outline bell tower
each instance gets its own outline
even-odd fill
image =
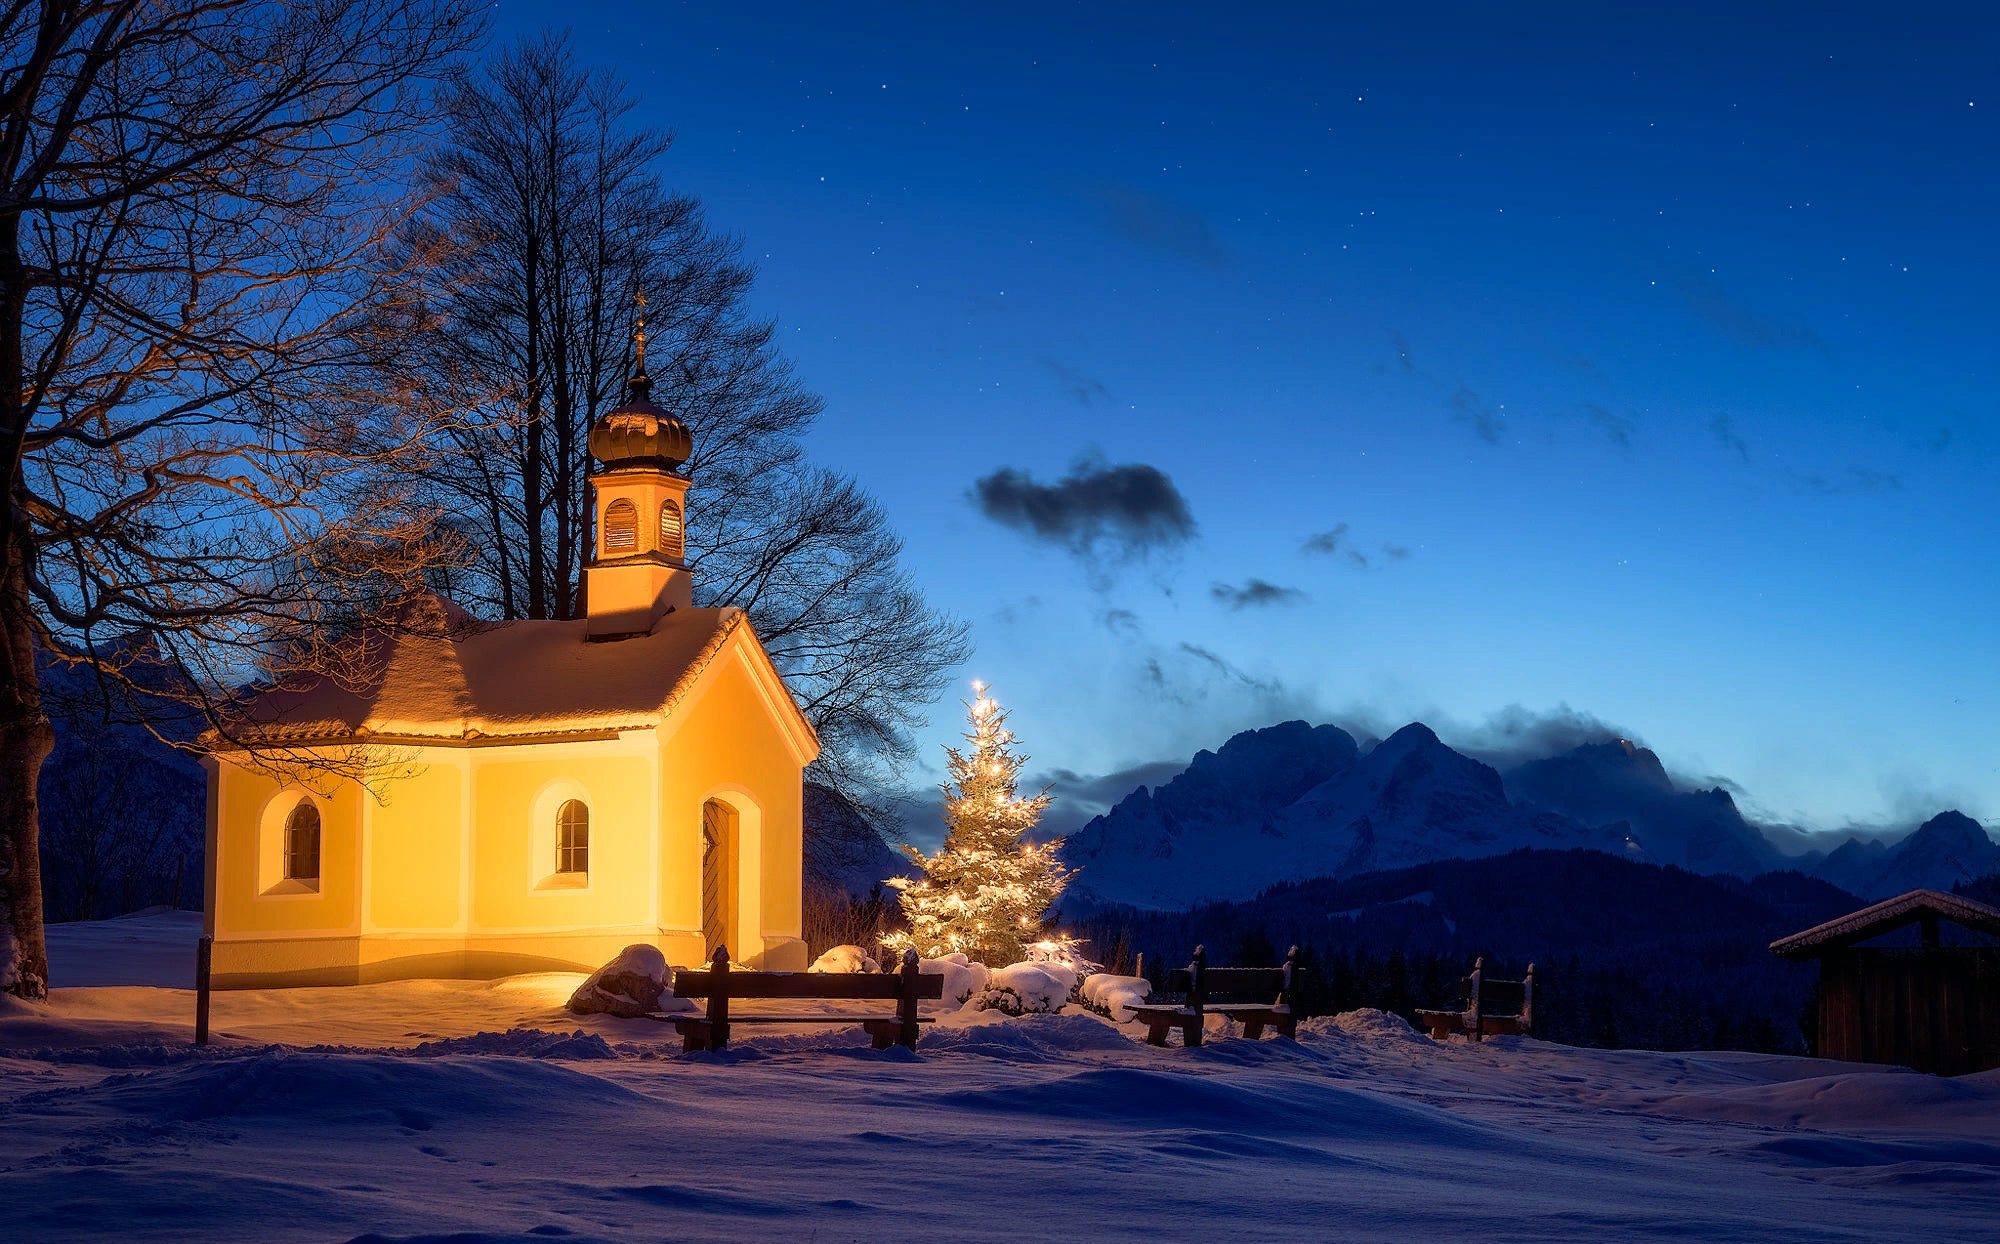
[[[590,560],[585,570],[588,640],[609,640],[647,633],[668,611],[692,607],[691,578],[685,559],[685,500],[690,481],[678,471],[692,453],[692,437],[685,423],[650,400],[650,381],[645,370],[645,300],[641,294],[636,335],[636,365],[625,402],[593,423],[587,446],[600,465],[591,475],[596,535]]]

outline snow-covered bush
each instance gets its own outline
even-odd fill
[[[1149,1000],[1151,989],[1150,982],[1144,977],[1112,975],[1108,973],[1099,972],[1085,977],[1080,987],[1080,999],[1088,1006],[1120,1023],[1128,1022],[1133,1016],[1133,1008]]]
[[[1024,949],[1024,962],[1059,965],[1071,971],[1080,979],[1102,972],[1104,966],[1084,956],[1080,948],[1086,943],[1076,938],[1058,936],[1027,945]]]
[[[1077,974],[1058,964],[1022,962],[989,972],[985,988],[972,998],[970,1005],[977,1010],[999,1010],[1006,1015],[1058,1012],[1071,998],[1078,984]]]
[[[963,1006],[969,998],[986,987],[989,972],[985,965],[970,961],[966,954],[959,952],[940,958],[920,960],[919,969],[922,974],[944,976],[942,1001],[949,1009]]]
[[[852,945],[839,945],[831,948],[812,963],[807,971],[817,973],[840,974],[875,973],[881,971],[878,962],[860,947]]]

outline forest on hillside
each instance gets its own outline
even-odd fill
[[[1524,850],[1493,858],[1444,861],[1344,880],[1320,879],[1277,885],[1251,901],[1208,905],[1184,912],[1098,911],[1065,923],[1114,969],[1130,971],[1139,955],[1156,986],[1200,944],[1216,965],[1266,965],[1281,962],[1287,947],[1298,943],[1306,973],[1299,1001],[1312,1014],[1375,1007],[1413,1019],[1416,1009],[1455,1005],[1459,981],[1482,955],[1492,976],[1517,980],[1531,962],[1536,967],[1536,1034],[1550,1040],[1586,1046],[1810,1052],[1809,1013],[1818,967],[1778,959],[1767,950],[1770,941],[1857,909],[1864,901],[1799,873],[1771,873],[1747,881],[1634,862],[1598,852]]]

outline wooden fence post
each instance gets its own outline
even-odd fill
[[[1190,1048],[1201,1046],[1204,1034],[1205,972],[1205,947],[1198,944],[1192,955],[1189,967],[1190,981],[1187,999],[1187,1007],[1192,1013],[1192,1018],[1183,1028],[1183,1045]]]
[[[1474,968],[1470,978],[1471,988],[1471,1010],[1472,1014],[1471,1031],[1473,1043],[1480,1043],[1483,1039],[1483,956],[1476,958]]]
[[[726,944],[716,947],[710,967],[713,979],[712,990],[708,1002],[709,1050],[720,1050],[726,1045],[729,1035],[728,1000],[728,976],[730,965]]]
[[[900,1043],[914,1051],[919,1036],[918,1009],[918,985],[920,977],[919,956],[913,947],[904,952],[899,985],[900,993],[898,1010],[901,1023]]]
[[[198,940],[196,970],[196,1008],[194,1041],[199,1047],[209,1044],[209,1028],[213,935],[204,935]]]

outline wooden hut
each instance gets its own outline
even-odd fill
[[[1851,914],[1771,943],[1773,953],[1792,960],[1821,960],[1817,1053],[1824,1058],[1901,1065],[1942,1075],[1958,1075],[2000,1067],[2000,940],[2000,909],[1948,893],[1921,889],[1869,906]],[[1987,945],[1941,946],[1940,921],[1947,921],[1984,936]],[[1919,945],[1861,945],[1912,925],[1920,926]]]

